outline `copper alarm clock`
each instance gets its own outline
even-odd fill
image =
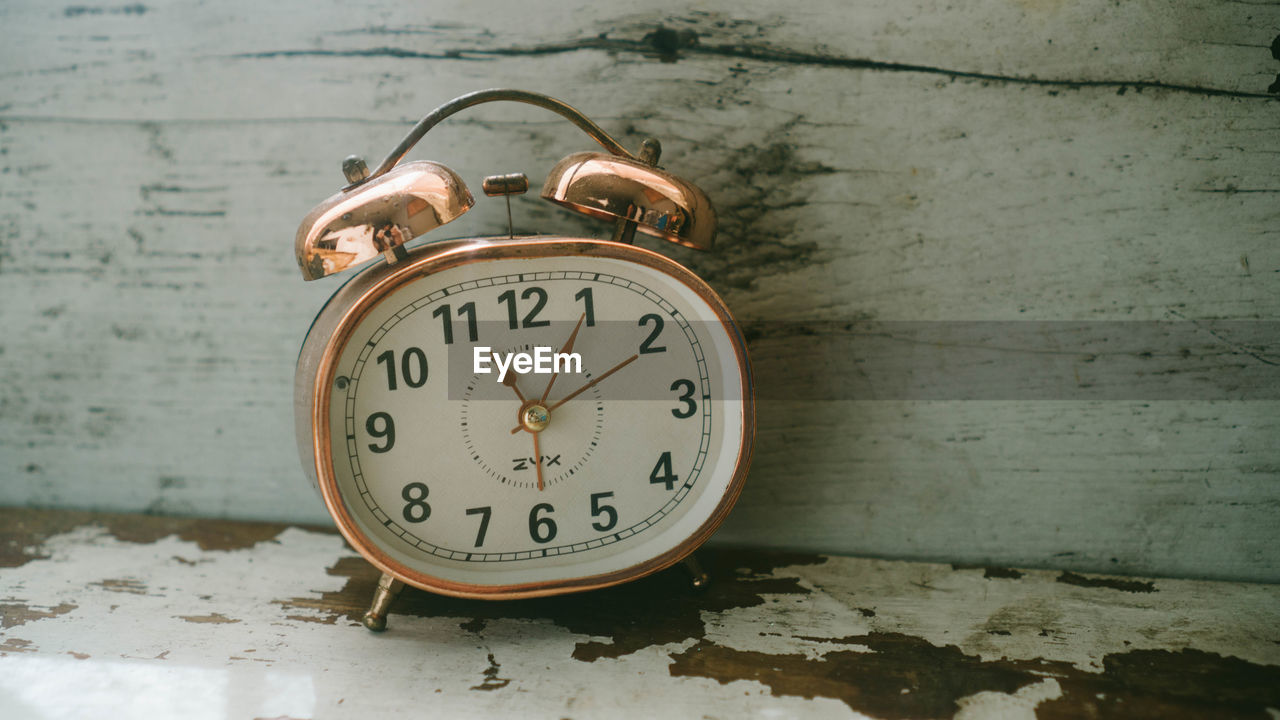
[[[306,215],[296,237],[297,260],[306,280],[355,271],[319,312],[302,346],[295,375],[297,436],[303,464],[345,539],[384,574],[363,624],[383,630],[389,605],[404,583],[446,596],[511,599],[588,590],[626,582],[684,561],[697,584],[707,580],[691,554],[724,521],[742,488],[754,445],[754,401],[749,361],[741,333],[727,306],[705,282],[675,260],[631,244],[636,231],[708,251],[715,237],[716,215],[701,189],[656,167],[660,145],[648,139],[634,156],[574,108],[544,95],[516,90],[486,90],[459,97],[428,114],[374,171],[354,156],[343,163],[348,185]],[[553,111],[580,127],[606,150],[572,154],[551,169],[540,196],[572,211],[614,223],[611,240],[533,234],[410,242],[465,213],[475,201],[459,176],[440,163],[399,161],[437,123],[460,110],[490,101],[520,101]],[[509,197],[528,188],[523,174],[486,177],[485,194]]]

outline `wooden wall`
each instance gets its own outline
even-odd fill
[[[664,166],[701,184],[721,211],[721,240],[710,256],[665,247],[708,278],[751,329],[761,399],[759,449],[747,490],[720,540],[874,556],[1280,582],[1280,350],[1280,103],[1280,4],[1242,2],[1058,0],[778,2],[641,3],[405,2],[164,2],[64,4],[17,0],[0,8],[0,503],[302,521],[327,519],[299,470],[292,443],[292,362],[309,321],[337,282],[302,283],[293,261],[292,238],[301,215],[341,185],[340,159],[353,151],[377,160],[430,108],[462,92],[501,85],[543,91],[575,104],[633,147],[647,134],[664,141]],[[524,171],[537,181],[559,157],[591,144],[555,117],[532,108],[489,106],[440,126],[412,156],[446,162],[475,186],[484,174]],[[517,229],[603,233],[529,196],[515,202]],[[475,235],[506,229],[503,205],[486,202],[447,230]]]

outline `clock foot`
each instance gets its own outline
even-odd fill
[[[710,577],[694,554],[691,554],[682,561],[682,565],[687,573],[689,574],[691,587],[695,590],[705,590],[709,585]]]
[[[363,625],[371,631],[380,632],[386,629],[388,611],[391,604],[404,586],[404,583],[384,573],[380,579],[370,608],[363,617]]]

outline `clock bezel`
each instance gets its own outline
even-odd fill
[[[342,535],[354,549],[382,572],[415,587],[450,596],[484,599],[519,599],[604,588],[644,577],[674,565],[705,543],[726,518],[741,493],[754,449],[755,419],[754,392],[750,362],[742,336],[724,301],[701,279],[678,262],[657,253],[631,245],[594,239],[553,236],[533,236],[516,238],[478,238],[435,243],[415,249],[406,260],[393,264],[377,263],[358,274],[336,291],[314,321],[299,356],[295,389],[298,442],[303,463]],[[468,264],[495,260],[552,257],[599,257],[634,262],[666,274],[692,291],[711,308],[726,330],[742,373],[740,377],[742,437],[732,477],[714,510],[696,530],[664,553],[623,569],[597,575],[504,585],[485,585],[447,580],[406,567],[381,549],[375,540],[360,530],[339,493],[332,454],[330,423],[330,400],[341,352],[360,323],[380,300],[417,278]]]

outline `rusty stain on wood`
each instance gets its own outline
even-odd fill
[[[37,652],[31,641],[14,637],[7,637],[3,643],[0,643],[0,657],[12,652]]]
[[[36,607],[21,603],[10,603],[0,602],[0,629],[7,629],[21,625],[27,622],[55,617],[62,615],[79,607],[73,603],[65,602],[61,603],[56,606],[45,609],[37,609]]]
[[[1150,593],[1157,592],[1154,582],[1149,581],[1127,580],[1109,577],[1090,577],[1070,572],[1063,572],[1057,577],[1058,582],[1084,587],[1108,588],[1125,592],[1136,593]]]
[[[194,623],[204,623],[225,624],[238,623],[242,621],[227,617],[221,613],[215,612],[204,615],[180,615],[179,618],[187,622]]]
[[[1188,649],[1181,651],[1137,650],[1105,656],[1101,673],[1085,672],[1067,663],[1044,661],[987,661],[965,654],[953,645],[938,647],[916,636],[884,632],[838,638],[805,637],[812,642],[858,646],[859,650],[832,650],[816,658],[800,654],[778,655],[730,649],[705,640],[672,657],[671,676],[707,677],[724,683],[748,679],[769,686],[774,695],[793,695],[806,698],[827,697],[842,701],[852,709],[879,718],[904,719],[950,717],[959,709],[959,700],[983,692],[1012,693],[1050,677],[1063,688],[1060,697],[1042,702],[1035,710],[1038,718],[1125,717],[1182,717],[1206,713],[1215,717],[1264,717],[1267,708],[1280,707],[1280,667],[1255,665],[1238,659]]]
[[[147,594],[147,588],[140,580],[133,578],[123,578],[119,579],[111,578],[92,583],[92,584],[111,592],[129,593],[133,594],[142,595]]]
[[[489,665],[483,672],[483,681],[478,685],[470,687],[471,690],[488,691],[499,690],[506,687],[511,683],[511,679],[499,677],[499,671],[501,666],[495,659],[494,653],[490,652],[487,657]]]

